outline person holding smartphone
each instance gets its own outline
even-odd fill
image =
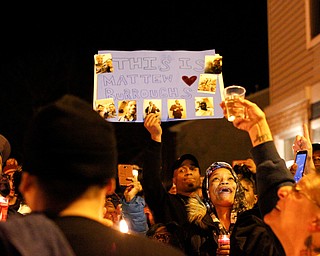
[[[295,155],[295,163],[290,167],[290,171],[295,177],[296,175],[295,181],[299,180],[302,176],[302,170],[301,170],[303,166],[301,160],[305,160],[304,164],[303,175],[316,172],[316,169],[312,158],[313,154],[313,148],[309,134],[308,128],[306,124],[303,124],[303,135],[296,135],[295,140],[292,147]],[[298,172],[299,163],[301,168]],[[298,163],[297,161],[298,158]]]
[[[297,166],[297,168],[295,172],[294,177],[295,181],[297,182],[301,179],[304,174],[305,167],[307,156],[307,150],[300,150],[296,152],[295,162]]]
[[[122,208],[122,212],[123,216],[127,223],[130,231],[136,233],[145,235],[149,228],[146,215],[144,211],[146,204],[144,197],[142,196],[143,192],[142,186],[138,178],[138,174],[134,174],[134,175],[127,177],[128,182],[125,188],[123,195],[121,199]],[[134,171],[141,169],[136,165],[132,165]]]

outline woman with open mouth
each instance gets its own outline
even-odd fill
[[[246,201],[243,188],[240,183],[236,174],[230,164],[223,162],[214,162],[207,168],[202,186],[203,201],[200,208],[196,198],[190,200],[187,208],[189,219],[194,225],[194,232],[190,238],[192,246],[194,250],[194,255],[230,255],[230,242],[229,240],[232,229],[237,219],[237,215],[250,208]],[[219,244],[219,235],[224,235],[223,245]]]

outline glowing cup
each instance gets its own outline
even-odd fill
[[[246,90],[244,87],[236,85],[227,86],[224,90],[225,101],[227,113],[227,117],[228,121],[232,122],[237,118],[245,118],[245,108],[241,105],[239,103],[239,98],[244,98],[245,96]]]

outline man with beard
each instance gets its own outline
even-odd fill
[[[198,188],[200,187],[200,170],[198,161],[195,156],[188,154],[184,154],[174,162],[171,169],[172,173],[172,181],[176,186],[177,194],[169,194],[162,183],[160,172],[161,168],[161,138],[162,132],[161,123],[158,116],[152,113],[145,117],[144,125],[151,135],[151,139],[146,148],[143,166],[143,179],[142,184],[145,196],[146,202],[153,213],[154,217],[156,223],[163,223],[176,222],[179,226],[184,240],[189,232],[190,225],[186,209],[186,205],[191,197],[196,199],[201,202],[198,192]],[[186,253],[188,254],[188,249],[186,245],[190,243],[186,243],[184,248]]]

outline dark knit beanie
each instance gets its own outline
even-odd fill
[[[33,119],[25,136],[23,170],[24,171],[42,178],[71,181],[74,180],[86,182],[89,184],[104,184],[110,178],[116,177],[116,165],[117,159],[116,140],[112,124],[100,117],[98,113],[94,111],[90,104],[75,96],[71,95],[66,95],[56,101],[40,109]]]

